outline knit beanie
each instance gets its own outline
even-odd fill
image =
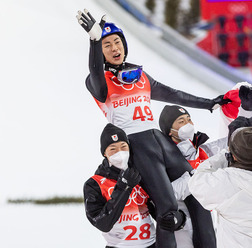
[[[166,105],[163,109],[160,115],[159,121],[159,125],[161,130],[165,135],[169,136],[170,130],[171,129],[174,122],[179,116],[186,114],[190,115],[187,110],[180,106],[176,105]]]
[[[121,141],[125,141],[128,145],[129,143],[129,141],[125,132],[121,129],[110,123],[108,124],[107,124],[103,130],[103,131],[100,138],[100,149],[103,156],[106,149],[110,144],[115,143]]]
[[[251,170],[252,170],[252,127],[243,127],[236,130],[235,130],[230,139],[229,143],[229,147],[231,154],[233,154],[237,160],[237,162],[235,161],[233,165],[230,166],[232,166],[244,169]]]

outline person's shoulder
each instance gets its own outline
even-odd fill
[[[145,71],[143,71],[143,73],[150,81],[150,79],[153,80],[155,80]]]
[[[98,194],[96,193],[100,194],[101,192],[100,186],[99,185],[97,181],[92,177],[91,177],[84,183],[83,187],[83,191],[85,196],[87,196],[91,194]]]
[[[84,184],[84,188],[87,187],[97,186],[98,184],[97,180],[98,181],[105,177],[108,173],[108,168],[109,170],[108,164],[106,160],[105,158],[100,165],[99,165],[94,174],[94,175],[89,178]]]
[[[89,187],[89,186],[97,184],[97,183],[93,177],[94,176],[91,177],[87,180],[84,182],[84,188]]]
[[[88,74],[85,80],[85,84],[87,88],[88,88],[88,87],[90,84],[90,74]]]

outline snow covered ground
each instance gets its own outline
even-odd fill
[[[0,21],[1,25],[0,54],[0,166],[1,170],[0,177],[0,247],[9,248],[24,247],[28,248],[53,247],[104,247],[104,242],[100,233],[86,220],[83,206],[79,205],[63,206],[52,206],[14,205],[6,204],[6,200],[11,198],[37,198],[50,197],[55,195],[70,196],[81,196],[83,184],[95,171],[102,158],[99,149],[99,141],[100,133],[107,122],[83,83],[88,72],[89,37],[79,25],[75,17],[78,9],[88,8],[95,18],[99,19],[105,12],[92,0],[9,0],[0,2]],[[157,55],[131,35],[130,30],[124,29],[129,48],[128,61],[144,65],[144,69],[155,79],[168,85],[197,95],[212,98],[224,92],[217,92],[203,85]],[[212,114],[208,111],[188,108],[195,123],[197,129],[207,133],[214,139],[219,136],[218,131],[219,115],[217,111]],[[153,102],[154,117],[158,117],[165,103]],[[114,20],[112,16],[108,16],[108,21],[116,22],[121,28],[120,20]]]
[[[105,242],[101,234],[91,225],[85,220],[84,209],[81,205],[59,206],[38,206],[28,205],[0,205],[1,232],[0,247],[5,248],[46,248],[44,247],[53,248],[68,248],[72,247],[81,248],[105,247]]]

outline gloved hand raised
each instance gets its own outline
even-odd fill
[[[133,168],[127,168],[126,170],[121,172],[118,179],[116,186],[117,187],[123,190],[128,190],[126,189],[131,188],[131,190],[140,182],[141,178],[141,177],[138,171]]]
[[[224,99],[224,95],[219,95],[219,96],[213,99],[212,100],[213,103],[209,110],[212,112],[214,110],[225,104],[227,104],[231,102],[233,102],[229,99]]]
[[[239,96],[241,100],[241,106],[244,110],[248,111],[252,111],[252,84],[251,87],[242,85],[239,90]]]
[[[102,33],[103,28],[106,22],[106,15],[103,15],[99,24],[96,21],[92,16],[87,9],[84,9],[84,13],[80,11],[78,11],[78,15],[75,17],[77,18],[79,23],[86,31],[89,35],[91,40],[96,40],[96,41],[100,40]]]

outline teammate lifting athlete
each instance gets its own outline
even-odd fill
[[[104,128],[100,137],[100,147],[101,152],[104,157],[102,163],[98,168],[93,176],[86,181],[84,185],[84,195],[86,215],[91,224],[103,232],[103,235],[107,243],[106,248],[124,247],[131,248],[137,247],[140,248],[155,248],[155,230],[154,223],[150,217],[150,213],[155,219],[155,213],[153,204],[144,190],[138,184],[141,178],[140,174],[133,168],[128,167],[130,145],[125,132],[121,129],[109,123]]]
[[[128,49],[126,40],[122,30],[112,23],[106,23],[105,16],[103,16],[99,24],[85,8],[84,12],[78,11],[77,19],[80,24],[90,36],[90,43],[89,66],[90,73],[86,80],[86,86],[110,123],[114,124],[125,131],[130,141],[133,164],[140,173],[142,180],[142,185],[153,201],[156,207],[157,224],[156,229],[156,247],[163,247],[176,248],[176,243],[174,235],[175,227],[175,223],[184,223],[184,215],[178,210],[178,206],[172,189],[171,182],[180,177],[186,171],[191,171],[192,167],[185,159],[173,142],[159,131],[151,110],[150,99],[179,104],[191,107],[213,110],[216,105],[220,105],[228,103],[230,101],[220,96],[212,100],[194,96],[178,90],[173,89],[158,82],[141,69],[143,67],[125,62],[128,53]],[[198,239],[202,240],[200,248],[215,248],[215,236],[211,224],[208,230],[208,223],[205,223],[206,230],[197,230],[197,221],[205,221],[200,212],[201,206],[194,206],[198,204],[195,200],[186,202],[188,208],[196,209],[195,217],[196,219],[194,228],[197,232]]]

